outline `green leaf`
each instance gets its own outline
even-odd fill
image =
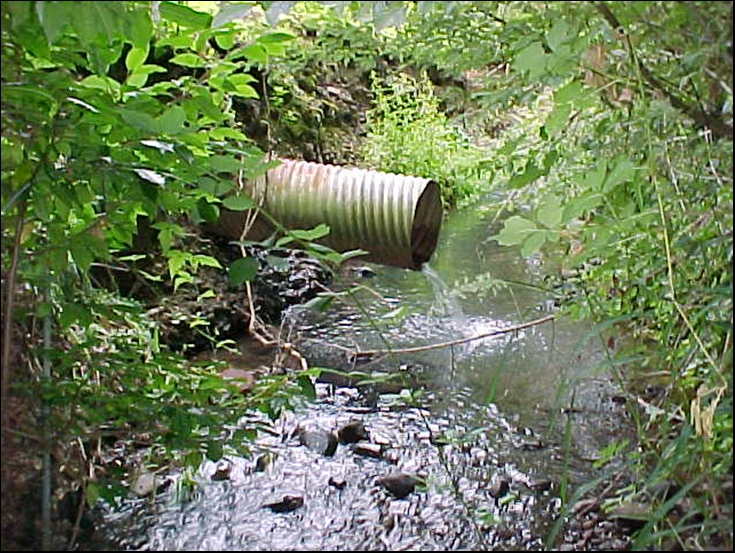
[[[283,43],[292,40],[296,38],[296,35],[286,32],[272,32],[260,36],[256,39],[258,43],[265,44]]]
[[[53,44],[65,26],[70,25],[73,17],[73,11],[77,8],[73,4],[66,2],[44,2],[37,4],[36,9],[39,21],[49,44]]]
[[[248,74],[236,74],[227,78],[227,81],[233,85],[235,89],[233,94],[247,98],[259,98],[257,91],[247,83],[255,81],[254,77]]]
[[[223,454],[223,448],[222,444],[220,440],[210,440],[206,442],[206,455],[209,460],[214,462],[218,461],[222,458]]]
[[[171,135],[177,134],[184,130],[184,124],[187,119],[186,113],[181,106],[173,106],[167,110],[158,120],[158,122],[161,132]]]
[[[249,197],[245,195],[238,195],[236,196],[229,196],[223,200],[223,206],[228,209],[235,211],[244,211],[255,207],[254,201]]]
[[[195,30],[203,30],[209,28],[212,20],[212,15],[205,13],[196,11],[191,8],[184,6],[180,4],[168,1],[164,1],[159,5],[159,10],[161,17],[185,27]]]
[[[624,182],[632,181],[634,179],[636,171],[636,166],[626,157],[620,156],[615,159],[614,164],[606,178],[603,187],[603,192],[609,192]]]
[[[538,228],[538,230],[531,232],[523,243],[521,250],[521,255],[525,257],[530,256],[539,251],[549,236],[549,232]]]
[[[70,302],[62,305],[58,318],[59,324],[62,328],[67,328],[73,323],[77,322],[86,329],[93,320],[92,313],[84,306]]]
[[[169,271],[171,277],[178,275],[184,275],[189,274],[184,271],[185,264],[192,258],[192,254],[179,250],[172,250],[167,248],[163,248],[168,258],[167,262]],[[163,229],[160,233],[164,233]]]
[[[571,113],[571,104],[567,103],[556,104],[548,116],[545,122],[545,126],[547,134],[553,136],[566,127]]]
[[[263,46],[256,44],[252,44],[238,49],[229,56],[228,59],[235,60],[243,56],[254,62],[264,64],[268,62],[268,54]]]
[[[228,139],[236,140],[241,141],[247,141],[248,137],[240,131],[232,128],[226,127],[218,127],[213,129],[209,133],[209,135],[212,140],[221,141]]]
[[[120,85],[117,81],[105,76],[91,75],[81,80],[78,84],[86,88],[102,90],[116,97],[120,94]]]
[[[94,255],[84,240],[77,239],[72,241],[70,245],[70,251],[77,266],[82,273],[86,273],[94,260]]]
[[[607,173],[606,161],[604,159],[600,159],[594,169],[584,175],[584,177],[576,180],[577,184],[584,190],[600,191],[601,189]]]
[[[124,121],[128,124],[134,127],[150,133],[157,133],[160,129],[158,121],[154,117],[147,113],[126,109],[120,109],[119,112]]]
[[[190,263],[197,269],[199,265],[206,266],[216,268],[222,268],[222,267],[218,260],[211,256],[202,254],[198,254],[191,257]]]
[[[604,195],[600,193],[587,192],[568,201],[564,207],[562,220],[567,222],[578,217],[602,204],[604,199]]]
[[[329,226],[323,223],[322,223],[309,230],[304,230],[298,229],[289,231],[289,234],[295,238],[305,241],[311,241],[316,240],[325,236],[329,234],[330,230]]]
[[[153,36],[153,28],[150,16],[150,11],[147,6],[143,6],[143,9],[138,9],[127,12],[127,29],[124,35],[130,38],[133,46],[140,48],[147,47]]]
[[[235,173],[240,169],[242,164],[240,160],[232,156],[216,155],[209,158],[210,167],[216,172]]]
[[[532,221],[520,216],[512,216],[505,221],[503,229],[496,235],[490,238],[495,239],[500,245],[507,246],[520,245],[528,238],[531,233],[537,230],[536,224]]]
[[[525,186],[536,180],[537,178],[546,174],[544,170],[538,167],[533,161],[529,160],[523,173],[519,175],[515,175],[509,179],[508,187],[513,189]]]
[[[213,101],[211,91],[203,87],[197,90],[193,94],[194,100],[198,108],[202,111],[204,115],[215,121],[223,121],[226,117],[224,113],[218,107]]]
[[[214,179],[210,177],[202,177],[198,182],[199,189],[211,195],[220,197],[230,191],[235,186],[231,179]]]
[[[257,273],[259,267],[256,259],[251,257],[244,257],[237,260],[228,268],[228,277],[229,281],[232,286],[238,286],[253,279]]]
[[[196,206],[197,213],[202,220],[209,223],[213,223],[217,221],[219,217],[219,212],[218,207],[210,203],[204,198],[200,198],[197,203]]]
[[[195,54],[191,53],[183,53],[175,56],[171,59],[171,63],[187,67],[193,68],[197,68],[204,67],[204,61],[200,57]]]
[[[127,69],[131,72],[142,65],[143,65],[148,56],[149,51],[149,47],[147,44],[143,47],[132,47],[128,53],[125,61]]]
[[[550,229],[557,229],[561,223],[562,217],[561,199],[557,196],[553,194],[548,194],[543,200],[537,210],[537,218],[538,222]]]
[[[148,79],[149,73],[143,72],[139,72],[135,71],[130,73],[125,82],[129,86],[135,88],[142,88],[146,84]]]
[[[561,17],[554,24],[551,30],[546,35],[548,45],[553,51],[557,51],[559,47],[570,39],[569,26]]]
[[[101,495],[99,486],[94,482],[88,481],[85,488],[87,506],[91,508],[95,505],[98,500],[100,499]]]
[[[571,81],[571,82],[557,90],[554,94],[554,100],[555,104],[574,103],[583,95],[583,88],[581,83],[577,81]]]
[[[111,47],[115,38],[124,37],[125,33],[122,23],[128,19],[122,2],[94,2],[89,4],[83,9],[78,9],[75,5],[72,20],[72,24],[79,37],[81,44],[89,49],[91,54]],[[101,41],[94,44],[99,36]]]
[[[219,48],[226,50],[230,50],[234,46],[236,33],[233,31],[226,33],[222,33],[215,35],[215,41]]]
[[[513,59],[514,68],[520,72],[528,71],[531,79],[535,78],[541,75],[545,71],[548,59],[548,56],[545,52],[540,42],[533,42],[517,54]]]

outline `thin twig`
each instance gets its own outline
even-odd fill
[[[505,328],[499,329],[469,337],[459,339],[445,342],[399,349],[395,348],[388,350],[377,350],[353,351],[352,355],[359,359],[363,358],[389,354],[395,354],[414,353],[458,345],[472,341],[498,335],[507,334],[545,323],[555,319],[555,315],[549,315],[544,317],[524,323]],[[341,346],[340,349],[345,349]]]
[[[11,265],[7,276],[3,318],[5,325],[3,331],[2,349],[1,390],[2,404],[5,405],[5,399],[8,392],[12,340],[11,336],[13,308],[14,306],[15,284],[19,261],[21,240],[26,204],[24,200],[20,205],[16,221],[13,250]]]

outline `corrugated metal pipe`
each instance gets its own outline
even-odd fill
[[[330,234],[319,241],[339,252],[360,249],[370,252],[363,259],[383,264],[419,270],[424,262],[429,260],[436,247],[443,214],[439,186],[430,179],[301,161],[281,160],[281,164],[253,182],[245,183],[245,191],[255,202],[284,226],[291,229],[310,229],[323,222],[330,227]],[[222,208],[218,222],[212,230],[231,239],[240,239],[249,212],[237,212]],[[247,235],[248,239],[259,241],[271,235],[273,230],[263,216],[259,216]]]

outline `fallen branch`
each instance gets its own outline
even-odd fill
[[[349,350],[350,362],[356,362],[382,355],[414,353],[458,345],[472,341],[498,335],[507,334],[542,324],[554,320],[555,315],[549,315],[538,319],[516,325],[483,333],[473,336],[445,342],[407,348],[379,350],[353,351]],[[341,346],[335,346],[341,349],[348,349]]]

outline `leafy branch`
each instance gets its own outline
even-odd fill
[[[621,35],[631,58],[645,80],[653,89],[661,93],[670,101],[671,105],[688,115],[700,129],[710,130],[715,138],[720,139],[733,138],[733,127],[725,121],[715,111],[709,111],[702,106],[695,105],[686,101],[663,83],[636,54],[635,48],[632,42],[630,34],[605,2],[598,1],[593,3],[597,10],[614,30]]]

